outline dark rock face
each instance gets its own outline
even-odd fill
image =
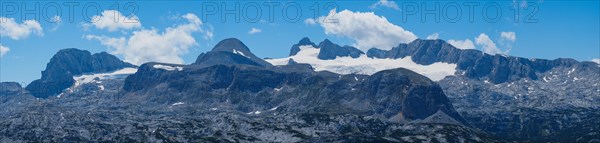
[[[367,53],[368,57],[385,58],[403,58],[410,55],[413,61],[419,64],[428,65],[437,62],[454,63],[458,65],[458,69],[463,70],[468,77],[478,79],[488,79],[494,83],[501,83],[518,80],[524,78],[534,80],[540,79],[536,74],[545,72],[555,67],[565,66],[567,67],[580,63],[572,59],[541,60],[533,60],[517,57],[511,57],[499,55],[490,55],[473,49],[465,50],[458,49],[442,40],[423,40],[419,39],[407,44],[401,44],[388,51],[372,48]]]
[[[253,65],[265,67],[272,66],[271,64],[256,56],[252,53],[246,45],[237,39],[233,38],[229,38],[221,41],[209,52],[199,55],[194,65],[199,65],[210,66],[220,64],[240,64]]]
[[[382,114],[387,117],[398,116],[399,113],[389,109],[390,107],[401,106],[396,108],[400,109],[401,117],[409,119],[425,119],[440,110],[461,123],[466,123],[464,119],[456,112],[449,101],[444,94],[442,89],[434,82],[423,76],[409,70],[400,68],[402,69],[388,70],[379,72],[367,78],[359,87],[361,87],[359,91],[367,91],[364,95],[369,95],[369,99],[376,105],[383,105],[381,111],[393,111]],[[388,101],[396,101],[400,98],[400,103],[390,102]]]
[[[300,50],[300,46],[310,45],[311,46],[320,49],[319,53],[318,58],[324,60],[329,60],[334,59],[337,57],[344,57],[348,56],[354,58],[356,58],[365,53],[363,52],[358,49],[354,47],[348,46],[340,46],[336,44],[331,42],[330,40],[326,39],[317,45],[316,45],[307,38],[306,37],[301,39],[298,43],[293,45],[290,51],[289,57],[297,54]]]
[[[306,45],[310,45],[314,47],[318,47],[318,46],[314,44],[316,43],[311,42],[309,38],[305,37],[303,38],[296,44],[294,44],[290,50],[290,52],[289,56],[292,56],[297,54],[300,50],[300,48],[298,47]]]
[[[319,59],[326,60],[335,59],[336,57],[340,57],[349,56],[353,58],[356,58],[365,53],[359,50],[354,47],[348,46],[343,46],[343,47],[333,43],[327,39],[326,39],[317,46],[320,50],[320,52],[318,56]]]
[[[92,55],[89,51],[74,49],[64,49],[57,52],[46,66],[46,70],[42,71],[42,75],[41,79],[35,80],[26,87],[35,97],[41,98],[45,98],[49,96],[58,94],[63,90],[73,85],[75,81],[74,82],[73,76],[89,73],[97,73],[108,72],[128,67],[136,67],[133,65],[122,61],[116,57],[105,52],[94,54]]]
[[[183,71],[167,71],[151,68],[150,64],[144,64],[139,69],[137,73],[128,77],[125,81],[124,88],[128,98],[151,98],[150,101],[167,101],[173,98],[199,98],[203,104],[229,104],[241,112],[262,111],[280,106],[288,112],[301,112],[312,111],[322,113],[330,113],[334,114],[343,113],[371,116],[379,115],[384,119],[399,121],[411,121],[419,119],[424,119],[438,111],[442,111],[464,124],[464,119],[455,111],[439,86],[425,77],[406,69],[398,69],[383,71],[370,76],[358,75],[339,75],[327,72],[316,72],[310,71],[302,72],[282,70],[278,68],[267,68],[245,65],[217,65],[208,67],[190,66],[185,66]],[[182,96],[183,97],[161,96],[166,94]]]
[[[256,61],[253,60],[238,54],[222,51],[216,51],[212,52],[202,53],[197,59],[195,64],[198,65],[209,66],[221,64],[228,64],[226,65],[233,64],[240,64],[258,66],[264,66],[267,64],[261,64]]]
[[[181,65],[158,63],[146,63],[140,66],[135,74],[122,78],[101,79],[97,82],[86,83],[61,93],[61,97],[39,100],[28,98],[21,100],[9,99],[0,104],[0,142],[34,142],[38,141],[65,142],[73,141],[80,142],[430,142],[498,142],[494,138],[469,127],[465,121],[454,109],[438,84],[417,73],[401,68],[382,71],[370,76],[354,74],[341,75],[325,71],[316,73],[310,65],[290,61],[290,65],[278,66],[264,66],[252,58],[250,51],[242,49],[243,44],[230,39],[215,47],[213,51],[200,55],[197,63],[190,65]]]
[[[20,84],[15,82],[1,82],[0,85],[0,96],[17,95],[22,94],[22,92],[24,92]]]

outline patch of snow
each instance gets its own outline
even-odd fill
[[[247,58],[251,58],[247,56],[243,53],[244,52],[238,51],[235,49],[233,49],[233,53],[243,56]]]
[[[178,102],[173,104],[170,106],[174,106],[186,104],[183,102]]]
[[[75,76],[73,78],[76,82],[75,81],[74,87],[77,87],[83,84],[94,82],[96,78],[101,79],[99,80],[105,79],[109,79],[120,78],[124,77],[128,75],[134,74],[138,70],[135,68],[126,68],[119,70],[109,73],[88,74],[85,75]],[[96,81],[96,83],[102,83],[97,81]]]
[[[99,90],[103,90],[101,91],[105,90],[105,87],[102,85],[97,86],[101,89]]]
[[[449,75],[453,75],[456,71],[457,65],[439,62],[428,65],[421,65],[412,61],[410,56],[398,59],[386,59],[370,58],[365,55],[361,55],[359,58],[345,57],[338,57],[332,60],[322,60],[317,57],[320,50],[309,45],[300,46],[300,50],[296,55],[285,58],[273,59],[265,60],[274,65],[286,65],[291,58],[298,63],[304,63],[312,65],[315,71],[329,71],[340,74],[350,74],[354,73],[371,75],[379,71],[397,68],[405,68],[426,76],[434,81],[438,81]]]
[[[569,75],[575,71],[577,69],[575,68],[574,68],[568,72],[568,76]]]
[[[183,69],[183,67],[177,66],[171,66],[156,64],[157,65],[153,65],[153,68],[159,69],[163,69],[169,71],[175,71],[173,70],[182,71]]]
[[[356,77],[354,77],[355,81],[358,81],[358,78]]]
[[[216,108],[211,108],[210,110],[214,111],[218,109]]]
[[[272,108],[267,111],[273,111],[278,109],[279,107],[278,106],[273,108]]]
[[[254,112],[245,113],[248,114],[255,114],[255,115],[263,113],[260,111],[252,111]]]
[[[282,87],[278,88],[273,88],[275,89],[273,90],[278,92],[282,90],[284,88]]]

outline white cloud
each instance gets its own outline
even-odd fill
[[[106,29],[110,31],[115,31],[121,29],[128,29],[141,28],[141,24],[137,16],[133,15],[129,16],[125,16],[120,13],[119,11],[113,10],[106,10],[101,13],[101,15],[96,15],[92,17],[91,22],[90,24],[94,26],[98,29]],[[87,27],[91,26],[88,24],[89,25],[84,25]]]
[[[40,24],[35,20],[25,20],[24,22],[20,24],[15,22],[15,19],[13,18],[0,17],[0,35],[3,37],[8,37],[14,40],[19,40],[25,38],[26,38],[32,33],[34,33],[40,36],[44,35],[43,34],[43,30]]]
[[[592,59],[591,61],[596,63],[599,64],[600,64],[600,59],[596,58],[597,59]]]
[[[2,57],[7,53],[11,50],[9,48],[4,46],[1,44],[0,45],[0,57]]]
[[[382,6],[390,8],[397,10],[400,10],[399,6],[393,1],[383,0],[379,0],[378,2],[370,6],[371,9],[374,9],[380,6]]]
[[[50,22],[54,23],[58,23],[62,22],[62,20],[60,16],[56,15],[55,16],[51,18]]]
[[[478,37],[474,38],[477,40],[475,40],[477,45],[482,46],[484,52],[492,55],[499,54],[506,54],[506,53],[497,48],[496,44],[489,38],[489,36],[483,33],[481,33]]]
[[[505,40],[512,42],[516,41],[516,36],[515,32],[507,31],[509,32],[501,32],[501,37],[504,41]]]
[[[148,62],[158,62],[183,64],[184,62],[181,56],[186,53],[190,47],[198,45],[191,33],[204,32],[201,28],[202,22],[195,14],[187,14],[181,17],[185,19],[189,22],[187,23],[166,28],[163,32],[160,32],[156,29],[143,29],[136,31],[129,37],[121,37],[117,38],[104,36],[87,35],[83,38],[90,40],[94,39],[99,41],[104,45],[112,48],[111,53],[123,56],[125,61],[138,65]]]
[[[56,15],[49,20],[51,21],[49,22],[54,23],[54,27],[50,30],[52,31],[56,31],[61,24],[62,26],[62,20],[60,16]]]
[[[254,34],[262,32],[262,30],[260,29],[255,28],[251,28],[251,30],[247,33],[250,34]]]
[[[317,24],[316,20],[311,18],[308,18],[304,20],[304,23],[308,25],[313,25]]]
[[[450,39],[452,40],[448,40],[448,43],[452,45],[457,48],[462,49],[475,49],[475,47],[472,41],[468,39],[462,40],[454,40]]]
[[[413,33],[389,22],[385,17],[376,15],[372,12],[356,12],[345,10],[338,12],[334,9],[326,16],[322,16],[317,19],[318,23],[324,28],[326,34],[340,36],[350,38],[356,42],[354,46],[365,51],[373,47],[388,50],[396,46],[401,43],[406,43],[411,42],[418,38]]]
[[[212,25],[207,24],[208,26],[206,30],[204,30],[204,33],[203,38],[206,40],[212,40],[212,39],[214,36],[214,27],[213,29]]]
[[[435,32],[437,33],[434,33],[426,37],[426,39],[434,40],[439,39],[439,33]]]

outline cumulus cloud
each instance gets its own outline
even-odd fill
[[[1,44],[0,45],[0,57],[2,57],[7,53],[11,50],[9,48],[4,46]]]
[[[182,16],[182,18],[186,19],[188,22],[184,24],[175,25],[167,28],[162,32],[156,29],[143,29],[132,32],[134,33],[129,37],[112,37],[92,35],[86,35],[83,37],[89,40],[99,40],[105,46],[112,48],[111,53],[123,56],[125,61],[138,65],[148,62],[158,62],[183,64],[184,62],[181,56],[186,53],[190,47],[197,45],[196,41],[192,35],[194,33],[203,32],[205,31],[201,28],[202,22],[196,15],[190,13]]]
[[[14,40],[19,40],[25,38],[26,38],[32,33],[34,33],[40,36],[44,35],[43,34],[43,30],[41,26],[38,21],[34,20],[26,20],[20,24],[16,22],[14,18],[12,18],[0,17],[0,35],[3,37],[8,37]]]
[[[439,39],[439,33],[435,32],[437,33],[434,33],[426,37],[426,39],[434,40]]]
[[[450,39],[452,40],[448,40],[448,43],[452,45],[457,48],[462,49],[475,49],[475,46],[472,41],[468,39],[462,40],[454,40]]]
[[[594,59],[591,60],[591,61],[596,63],[599,64],[600,64],[600,59],[598,58]]]
[[[262,30],[260,29],[255,28],[251,28],[251,30],[247,33],[250,34],[254,34],[262,32]]]
[[[515,32],[507,31],[509,32],[501,32],[501,37],[504,41],[505,40],[512,42],[516,41],[516,36]]]
[[[371,9],[374,9],[381,6],[391,8],[396,10],[400,10],[399,6],[393,1],[383,0],[379,0],[378,2],[370,6]]]
[[[315,20],[325,29],[325,34],[346,37],[355,41],[354,46],[364,51],[365,51],[371,48],[376,48],[388,50],[396,46],[401,43],[406,43],[411,42],[418,38],[415,34],[389,22],[385,17],[376,15],[372,12],[354,12],[349,10],[345,10],[338,12],[334,9],[326,16],[322,16]]]
[[[106,29],[109,31],[115,31],[121,29],[128,29],[141,28],[141,24],[137,16],[133,15],[129,16],[130,17],[122,15],[119,11],[113,10],[106,10],[101,13],[101,15],[97,15],[93,16],[90,23],[83,26],[93,26],[97,28],[98,29]]]
[[[475,39],[477,45],[482,46],[482,48],[484,52],[492,55],[499,54],[507,54],[499,49],[498,48],[495,43],[491,40],[489,36],[483,33],[482,33],[477,37]]]

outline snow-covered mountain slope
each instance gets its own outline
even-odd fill
[[[286,58],[272,59],[267,59],[266,61],[274,65],[287,65],[291,59],[298,63],[310,64],[317,71],[329,71],[340,74],[365,74],[370,75],[379,71],[397,68],[405,68],[426,76],[435,81],[440,80],[449,75],[454,75],[456,67],[456,64],[441,63],[441,62],[428,65],[423,65],[413,62],[410,57],[395,59],[386,59],[370,58],[365,55],[364,54],[356,58],[349,57],[336,57],[335,59],[327,60],[318,59],[320,49],[317,48],[310,45],[304,45],[299,47],[301,49],[294,55]]]
[[[64,49],[59,51],[55,54],[47,65],[46,68],[42,73],[41,78],[27,85],[26,89],[31,92],[32,95],[39,98],[47,98],[47,97],[59,94],[64,90],[74,85],[76,81],[72,78],[75,76],[85,74],[89,74],[104,73],[114,71],[125,68],[135,68],[136,66],[122,61],[118,58],[105,52],[91,54],[89,51],[76,49]]]
[[[410,43],[402,44],[388,51],[373,48],[366,53],[369,58],[362,56],[354,58],[347,56],[326,60],[315,58],[321,52],[317,47],[293,45],[291,50],[298,53],[287,58],[266,60],[275,65],[286,65],[291,58],[293,62],[310,64],[317,70],[325,70],[343,74],[358,73],[367,74],[380,69],[396,67],[404,67],[425,75],[434,80],[441,86],[459,112],[471,123],[478,128],[509,140],[542,142],[551,141],[588,141],[592,139],[600,140],[591,136],[600,134],[600,126],[595,126],[600,107],[600,69],[598,64],[590,62],[579,62],[573,59],[561,58],[553,60],[537,59],[531,59],[502,55],[489,55],[477,50],[460,50],[442,40],[422,40],[418,39]],[[306,37],[300,43],[310,43]],[[584,129],[580,131],[571,130]]]
[[[115,79],[120,78],[124,79],[127,76],[135,73],[138,70],[135,68],[125,68],[112,72],[106,73],[86,74],[72,77],[76,81],[74,85],[76,87],[81,85],[84,84],[105,79]]]

